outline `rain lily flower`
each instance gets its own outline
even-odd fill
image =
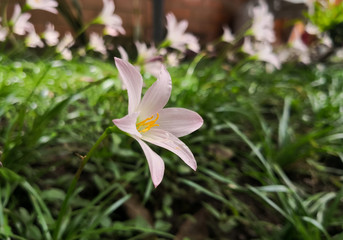
[[[25,42],[26,46],[33,48],[38,47],[42,48],[43,46],[44,48],[44,44],[37,33],[36,32],[34,28],[29,32],[29,33],[25,39]]]
[[[180,60],[180,56],[176,53],[169,53],[166,55],[166,59],[165,60],[168,65],[168,66],[175,67],[179,65]]]
[[[125,34],[125,30],[122,26],[122,20],[118,15],[114,14],[115,6],[113,0],[103,0],[103,8],[100,14],[94,21],[94,23],[104,24],[105,25],[104,34],[107,35],[113,36],[117,36],[120,34]]]
[[[54,46],[58,44],[59,32],[55,31],[54,26],[53,24],[49,23],[46,25],[46,29],[43,34],[43,38],[45,39],[47,45],[50,46]]]
[[[250,37],[245,37],[243,45],[242,50],[248,54],[254,56],[256,56],[259,60],[272,64],[275,68],[280,69],[281,65],[281,61],[277,55],[273,52],[273,48],[269,42],[258,42],[252,43]]]
[[[120,75],[125,83],[127,87],[129,101],[128,106],[128,114],[122,118],[113,120],[113,123],[121,130],[125,132],[138,141],[147,159],[152,180],[155,187],[159,185],[163,178],[164,170],[164,163],[161,157],[154,152],[147,144],[146,142],[162,147],[176,154],[189,166],[194,170],[196,170],[197,165],[194,157],[190,149],[178,138],[189,134],[202,126],[203,121],[199,114],[190,110],[182,108],[164,108],[171,94],[172,85],[170,75],[166,69],[162,64],[159,78],[146,92],[141,100],[141,96],[143,81],[142,77],[135,67],[123,60],[116,58],[114,59]]]
[[[13,32],[19,35],[25,35],[26,32],[30,32],[32,28],[34,28],[32,24],[29,22],[28,21],[31,16],[31,14],[27,13],[22,13],[21,8],[19,4],[16,4],[14,8],[14,11],[11,20],[11,24],[13,24]]]
[[[275,40],[274,25],[274,16],[269,12],[267,3],[263,0],[259,0],[259,5],[257,6],[252,9],[253,15],[253,21],[251,29],[256,40],[261,41],[274,42]]]
[[[302,38],[302,34],[304,33],[305,29],[305,27],[303,23],[299,22],[294,26],[290,36],[288,42],[293,50],[294,50],[295,55],[298,56],[299,60],[305,64],[309,64],[311,61],[310,56],[310,52],[309,48],[304,42]]]
[[[126,51],[122,46],[118,46],[118,48],[117,48],[120,54],[122,59],[126,61],[129,61],[129,57],[127,52]]]
[[[59,13],[58,12],[56,8],[58,5],[58,4],[55,0],[26,0],[26,5],[27,5],[29,9],[38,9],[50,12],[55,14]]]
[[[8,32],[7,28],[1,27],[0,25],[0,42],[1,42],[5,41],[7,36]]]
[[[104,55],[108,54],[105,46],[104,40],[101,36],[94,32],[90,34],[89,48]]]
[[[234,35],[232,33],[230,28],[226,26],[224,26],[223,29],[224,32],[222,36],[222,41],[229,43],[233,43],[233,42],[235,39]]]
[[[8,29],[4,27],[3,28],[0,24],[0,42],[1,42],[5,41],[8,33]],[[1,16],[0,18],[0,23],[1,21]]]
[[[158,54],[157,50],[153,44],[149,48],[145,43],[135,42],[138,54],[137,60],[137,64],[141,67],[142,67],[145,72],[147,72],[156,77],[158,77],[160,73],[162,57]]]
[[[256,51],[254,49],[250,38],[249,37],[245,37],[247,38],[244,38],[244,42],[242,48],[243,52],[244,52],[250,55],[254,55]]]
[[[67,60],[71,60],[72,58],[72,54],[69,48],[74,44],[74,39],[70,32],[66,33],[62,40],[59,43],[56,47],[56,51],[61,54],[63,58]]]
[[[170,13],[168,13],[166,17],[167,21],[167,34],[165,42],[166,42],[168,47],[170,47],[169,46],[178,50],[184,53],[186,49],[190,49],[191,51],[196,52],[196,53],[200,51],[200,46],[198,42],[198,40],[194,35],[185,32],[188,26],[188,21],[184,20],[183,20],[178,23],[174,14]]]

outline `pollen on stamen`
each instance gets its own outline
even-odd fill
[[[156,113],[156,119],[152,120],[154,117],[154,115],[153,115],[150,117],[136,124],[136,127],[139,132],[142,133],[149,131],[152,127],[159,126],[159,124],[156,124],[157,119],[158,121],[159,115],[160,114]]]

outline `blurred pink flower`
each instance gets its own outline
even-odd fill
[[[1,42],[5,41],[8,33],[8,30],[5,28],[0,26],[0,40]]]
[[[104,55],[108,54],[107,53],[106,47],[104,41],[104,39],[98,34],[94,32],[90,34],[89,46],[90,48],[91,49]]]
[[[31,9],[38,9],[50,12],[55,14],[59,13],[58,12],[56,8],[58,5],[59,4],[55,1],[57,0],[26,0],[26,3],[30,10]]]
[[[126,51],[122,46],[118,46],[118,48],[117,48],[121,56],[121,57],[123,60],[128,62],[129,61],[129,57],[127,52]]]
[[[177,155],[189,166],[196,171],[197,165],[194,156],[188,147],[178,138],[187,135],[201,127],[203,123],[201,116],[195,112],[182,108],[164,108],[170,96],[172,87],[171,78],[166,68],[162,65],[160,75],[156,82],[148,89],[141,100],[141,96],[143,81],[142,77],[135,67],[123,60],[115,58],[116,65],[121,76],[127,87],[129,101],[128,106],[128,115],[120,119],[114,119],[113,122],[119,129],[125,132],[138,141],[147,159],[152,180],[155,187],[159,185],[163,178],[164,172],[164,163],[161,157],[154,152],[145,142],[145,141],[169,150]]]
[[[125,30],[122,26],[122,20],[119,15],[114,14],[115,6],[113,0],[103,0],[103,8],[100,14],[94,21],[95,23],[104,24],[105,26],[104,33],[105,35],[116,36],[120,34],[125,34]]]
[[[47,45],[49,46],[53,46],[57,45],[59,40],[58,40],[60,33],[54,30],[54,25],[50,23],[49,22],[46,26],[46,29],[43,34],[43,38],[45,39]]]
[[[70,32],[69,32],[65,34],[65,35],[62,39],[58,44],[56,47],[56,51],[61,54],[63,58],[67,60],[71,60],[72,58],[72,54],[70,49],[69,49],[74,43],[74,39]]]
[[[25,45],[32,48],[39,47],[41,48],[44,47],[44,43],[43,42],[40,38],[38,34],[36,32],[34,28],[32,28],[25,39]]]
[[[13,32],[19,35],[25,35],[26,32],[29,32],[35,27],[29,22],[28,21],[31,16],[31,14],[27,13],[22,13],[21,8],[19,4],[16,4],[14,8],[14,11],[10,22],[13,24]]]
[[[256,56],[259,60],[272,64],[275,68],[280,69],[281,65],[281,61],[277,55],[273,52],[273,48],[269,42],[258,42],[252,43],[250,38],[246,37],[243,44],[242,49],[243,51],[252,56]]]
[[[142,67],[145,72],[147,72],[156,77],[158,77],[160,73],[162,57],[160,56],[159,55],[157,50],[153,44],[149,48],[145,43],[141,43],[137,41],[135,44],[137,49],[138,55],[137,60],[136,62],[138,66]]]
[[[269,12],[267,3],[263,0],[259,0],[259,5],[257,6],[252,9],[253,17],[253,21],[251,29],[253,33],[253,36],[259,41],[264,41],[273,42],[275,41],[274,24],[274,16]]]
[[[5,41],[8,33],[8,29],[4,27],[3,28],[0,24],[0,42],[1,42]],[[2,20],[0,16],[0,22],[1,24],[1,20]]]
[[[229,43],[232,43],[235,39],[234,35],[232,34],[231,29],[227,26],[223,26],[223,32],[224,30],[222,37],[222,41]]]
[[[191,51],[196,52],[196,53],[200,51],[200,46],[198,42],[198,40],[194,35],[185,32],[188,26],[188,21],[184,20],[183,20],[178,23],[174,14],[172,13],[168,13],[166,17],[167,21],[167,34],[165,42],[168,42],[170,47],[174,48],[184,53],[186,49],[190,49]]]

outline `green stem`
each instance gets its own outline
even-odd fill
[[[114,132],[115,127],[108,127],[104,132],[98,139],[87,154],[86,156],[82,157],[82,160],[80,165],[69,187],[66,195],[61,207],[53,234],[53,239],[56,240],[60,238],[60,232],[61,225],[66,213],[69,203],[69,201],[71,197],[75,190],[77,183],[84,168],[87,163],[99,145],[107,136],[113,132]]]

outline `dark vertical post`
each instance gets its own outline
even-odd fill
[[[164,27],[163,29],[164,11],[163,7],[164,3],[164,0],[153,0],[153,38],[155,43],[160,43],[163,39],[163,33]]]

